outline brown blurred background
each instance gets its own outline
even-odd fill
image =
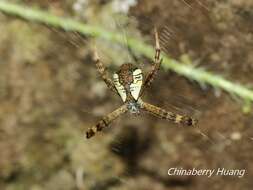
[[[111,93],[98,75],[91,54],[91,39],[75,33],[69,33],[38,24],[32,23],[0,13],[0,190],[7,190],[125,190],[131,189],[140,190],[176,190],[197,189],[250,190],[253,186],[252,178],[253,174],[252,154],[253,140],[253,116],[251,112],[244,109],[242,101],[230,96],[219,89],[214,89],[208,86],[203,87],[172,72],[161,69],[152,86],[147,91],[143,99],[171,111],[191,115],[199,119],[197,128],[183,128],[144,113],[137,118],[127,114],[116,121],[107,129],[90,140],[84,139],[84,131],[95,124],[104,115],[112,111],[121,104],[120,98]],[[229,80],[252,86],[253,76],[253,0],[158,0],[154,1],[142,0],[94,0],[70,0],[66,1],[52,0],[21,0],[15,2],[49,11],[57,16],[69,16],[86,23],[99,25],[109,30],[122,32],[122,36],[139,36],[154,45],[153,30],[155,24],[159,31],[163,51],[178,60],[184,55],[189,56],[197,65],[224,76]],[[98,39],[97,44],[101,59],[108,67],[111,73],[118,69],[119,65],[133,59],[125,47]],[[246,169],[245,177],[227,176],[167,176],[167,170],[173,167],[208,169],[224,168],[229,169]],[[145,71],[149,71],[151,61],[137,54],[141,68]]]

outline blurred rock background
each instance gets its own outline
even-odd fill
[[[176,189],[219,189],[248,190],[252,189],[253,166],[252,162],[253,130],[253,113],[244,109],[241,102],[218,90],[207,87],[203,89],[198,85],[174,73],[161,71],[143,99],[172,111],[193,115],[200,120],[197,128],[182,128],[144,113],[137,118],[126,115],[113,123],[108,129],[89,140],[84,139],[84,131],[97,122],[99,118],[115,109],[121,104],[121,100],[108,90],[100,78],[92,61],[91,48],[95,41],[78,34],[65,32],[5,15],[0,12],[0,189],[7,190],[106,190],[151,189],[155,190]],[[187,55],[198,64],[229,79],[245,84],[252,85],[253,58],[252,54],[253,44],[253,1],[249,0],[214,1],[208,0],[159,0],[155,1],[141,0],[70,0],[66,1],[52,0],[12,0],[15,2],[49,11],[56,15],[74,17],[80,21],[98,25],[112,31],[121,31],[127,45],[127,36],[137,36],[154,45],[153,34],[154,25],[158,26],[163,51],[177,59],[181,59],[183,55]],[[124,62],[133,60],[126,47],[100,40],[96,41],[101,58],[112,74]],[[223,176],[206,177],[168,176],[166,171],[172,167],[215,169],[221,167],[229,169],[246,169],[246,174],[243,178]],[[140,67],[146,71],[150,70],[151,61],[139,56]]]

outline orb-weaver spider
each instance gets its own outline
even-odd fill
[[[153,80],[159,69],[162,62],[160,55],[161,49],[160,49],[158,33],[155,28],[155,44],[156,42],[154,62],[152,66],[152,70],[148,73],[143,82],[143,76],[142,71],[130,63],[126,63],[121,65],[120,70],[113,75],[113,82],[108,76],[106,70],[100,59],[96,50],[94,52],[94,57],[97,69],[109,89],[116,93],[120,96],[124,103],[122,106],[110,113],[104,117],[93,127],[88,129],[86,133],[86,138],[89,138],[95,135],[96,132],[101,130],[106,127],[114,120],[120,116],[128,111],[133,114],[139,114],[141,110],[146,111],[160,118],[169,120],[179,124],[183,124],[187,126],[193,126],[196,124],[197,120],[189,116],[176,114],[165,110],[161,108],[142,101],[140,97],[142,96],[144,91],[146,87],[150,86]]]

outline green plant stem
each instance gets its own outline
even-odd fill
[[[120,33],[109,32],[100,27],[81,23],[72,19],[68,18],[63,18],[35,9],[18,5],[4,1],[0,1],[0,11],[1,11],[7,14],[17,16],[27,20],[42,23],[50,26],[59,28],[68,31],[75,31],[85,35],[87,35],[98,38],[102,38],[117,43],[124,44],[125,42]],[[218,75],[208,72],[201,68],[197,68],[190,64],[184,64],[177,61],[168,57],[167,55],[163,55],[163,63],[162,65],[165,69],[169,69],[179,74],[197,82],[201,84],[207,84],[212,86],[217,89],[218,88],[222,89],[231,94],[236,95],[240,97],[245,101],[253,101],[253,91],[249,89],[242,85],[231,82]],[[131,38],[128,39],[129,47],[132,49],[153,60],[154,50],[152,46],[148,45],[137,39]]]

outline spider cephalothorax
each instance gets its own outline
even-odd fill
[[[142,101],[140,97],[141,97],[146,87],[151,84],[161,64],[162,60],[160,57],[160,47],[159,43],[158,34],[155,29],[155,37],[156,43],[154,63],[151,70],[144,79],[142,71],[131,63],[126,63],[121,66],[118,72],[113,74],[113,81],[107,76],[106,69],[100,60],[96,51],[94,53],[94,57],[98,71],[109,88],[114,92],[120,95],[121,98],[124,103],[123,105],[103,118],[98,122],[96,126],[89,128],[86,134],[87,139],[94,136],[97,131],[101,131],[103,128],[108,126],[111,122],[124,113],[128,111],[133,114],[139,114],[141,110],[146,111],[160,118],[170,120],[176,123],[183,124],[189,126],[193,126],[196,124],[196,120],[190,117],[177,114],[167,111],[161,108],[147,103]]]

